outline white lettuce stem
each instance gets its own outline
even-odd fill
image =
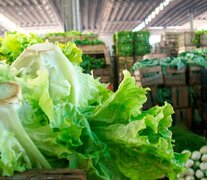
[[[18,115],[18,109],[21,105],[18,98],[21,96],[20,89],[17,84],[13,83],[0,83],[0,92],[3,88],[4,89],[8,90],[8,95],[5,91],[4,94],[6,98],[4,99],[1,95],[0,102],[0,121],[2,121],[8,129],[12,131],[15,135],[21,144],[24,148],[30,159],[35,167],[39,168],[43,168],[50,169],[51,167],[47,160],[44,157],[31,140],[25,131],[22,125]]]

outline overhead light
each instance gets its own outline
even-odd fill
[[[148,28],[154,30],[160,30],[165,28],[162,26],[155,26],[153,27]]]
[[[182,29],[182,27],[180,26],[168,26],[167,29]]]
[[[159,7],[160,10],[163,10],[164,8],[164,6],[162,2]]]
[[[159,14],[160,10],[158,7],[155,9],[155,13],[156,15]]]
[[[156,14],[157,16],[160,12],[161,11],[167,6],[168,6],[170,2],[174,1],[176,0],[164,0],[163,2],[159,4],[160,5],[156,7],[154,11],[153,11],[147,16],[145,20],[133,29],[133,31],[135,31],[141,27],[141,29],[144,28],[148,23],[152,21],[152,19],[156,17]],[[143,25],[140,24],[144,23],[144,26],[143,28]]]

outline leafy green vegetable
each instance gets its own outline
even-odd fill
[[[105,62],[104,58],[94,58],[88,55],[84,55],[83,53],[82,58],[83,60],[81,64],[79,65],[82,67],[84,72],[90,74],[93,69],[97,69],[102,68],[105,66]]]
[[[75,44],[71,42],[66,43],[68,44],[59,44],[59,46],[61,49],[63,53],[72,63],[79,64],[82,62],[82,52],[81,50],[77,48]]]
[[[97,45],[104,44],[104,42],[100,40],[96,39],[94,40],[90,40],[86,39],[84,40],[74,40],[74,43],[77,45]]]
[[[16,32],[7,32],[5,35],[5,36],[1,42],[0,52],[6,59],[8,63],[12,63],[22,52],[25,49],[29,46],[35,44],[42,42],[43,42],[41,38],[40,38],[34,34],[31,34],[27,36],[23,34]]]
[[[144,102],[146,102],[146,94],[148,89],[144,89],[135,85],[135,79],[131,77],[129,72],[124,71],[124,79],[115,93],[107,90],[106,86],[101,84],[91,76],[82,73],[80,67],[70,62],[63,54],[59,47],[49,43],[32,45],[21,54],[11,66],[11,76],[7,75],[2,80],[13,79],[21,85],[23,98],[21,107],[17,113],[27,134],[44,156],[47,161],[55,168],[69,167],[85,169],[88,180],[105,180],[118,179],[123,180],[132,179],[155,179],[166,176],[173,180],[178,173],[182,171],[184,164],[188,157],[188,154],[178,154],[173,152],[172,134],[169,128],[172,122],[171,115],[173,112],[171,105],[166,104],[162,107],[157,106],[146,111],[141,110]],[[8,65],[1,68],[8,68]]]
[[[45,158],[33,143],[26,132],[19,118],[18,111],[21,107],[19,100],[21,96],[20,92],[18,92],[18,85],[13,83],[1,83],[0,86],[0,126],[0,155],[1,153],[0,160],[0,175],[10,175],[14,173],[14,171],[19,171],[21,172],[27,169],[36,168],[47,168],[45,169],[52,168],[48,162]]]

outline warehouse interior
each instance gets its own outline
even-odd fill
[[[7,179],[13,180],[20,179],[25,180],[29,178],[36,180],[45,179],[116,180],[207,180],[207,0],[0,0],[0,180]]]

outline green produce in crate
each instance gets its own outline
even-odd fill
[[[126,44],[124,43],[129,44],[131,43],[132,45],[133,41],[133,32],[131,31],[119,31],[121,32],[117,32],[116,35],[116,39],[118,42],[118,44]]]
[[[105,64],[105,62],[104,58],[94,58],[88,55],[83,54],[82,57],[83,60],[81,64],[79,65],[83,68],[83,72],[90,74],[93,69],[97,69],[104,68]]]
[[[41,38],[34,34],[31,34],[27,36],[24,34],[17,32],[7,32],[4,37],[2,41],[1,40],[0,52],[1,54],[5,59],[10,64],[21,54],[23,50],[27,48],[28,46],[39,43],[43,42],[43,40]]]
[[[118,49],[118,56],[132,56],[133,54],[133,44],[127,43],[123,44],[119,43],[117,47]]]
[[[166,176],[173,180],[178,173],[182,172],[184,164],[188,157],[188,153],[184,154],[178,154],[173,151],[172,134],[169,128],[172,122],[171,115],[173,112],[172,105],[166,104],[161,107],[156,106],[146,111],[141,110],[146,98],[147,90],[137,86],[134,79],[129,72],[124,71],[124,79],[115,93],[108,90],[105,85],[100,83],[90,75],[82,73],[80,67],[71,63],[63,54],[58,46],[48,43],[44,43],[31,46],[17,58],[10,68],[5,65],[0,66],[5,71],[0,71],[0,77],[5,76],[1,81],[15,81],[21,85],[23,98],[22,101],[22,107],[19,111],[19,117],[28,135],[53,168],[65,167],[85,169],[88,180],[111,180],[116,179],[123,180],[127,179],[136,180],[155,179]],[[0,172],[5,168],[2,166]],[[10,72],[8,75],[4,72]]]
[[[74,40],[74,43],[77,45],[97,45],[104,44],[104,42],[100,40],[96,39],[94,40],[90,40],[84,39],[86,40]]]

